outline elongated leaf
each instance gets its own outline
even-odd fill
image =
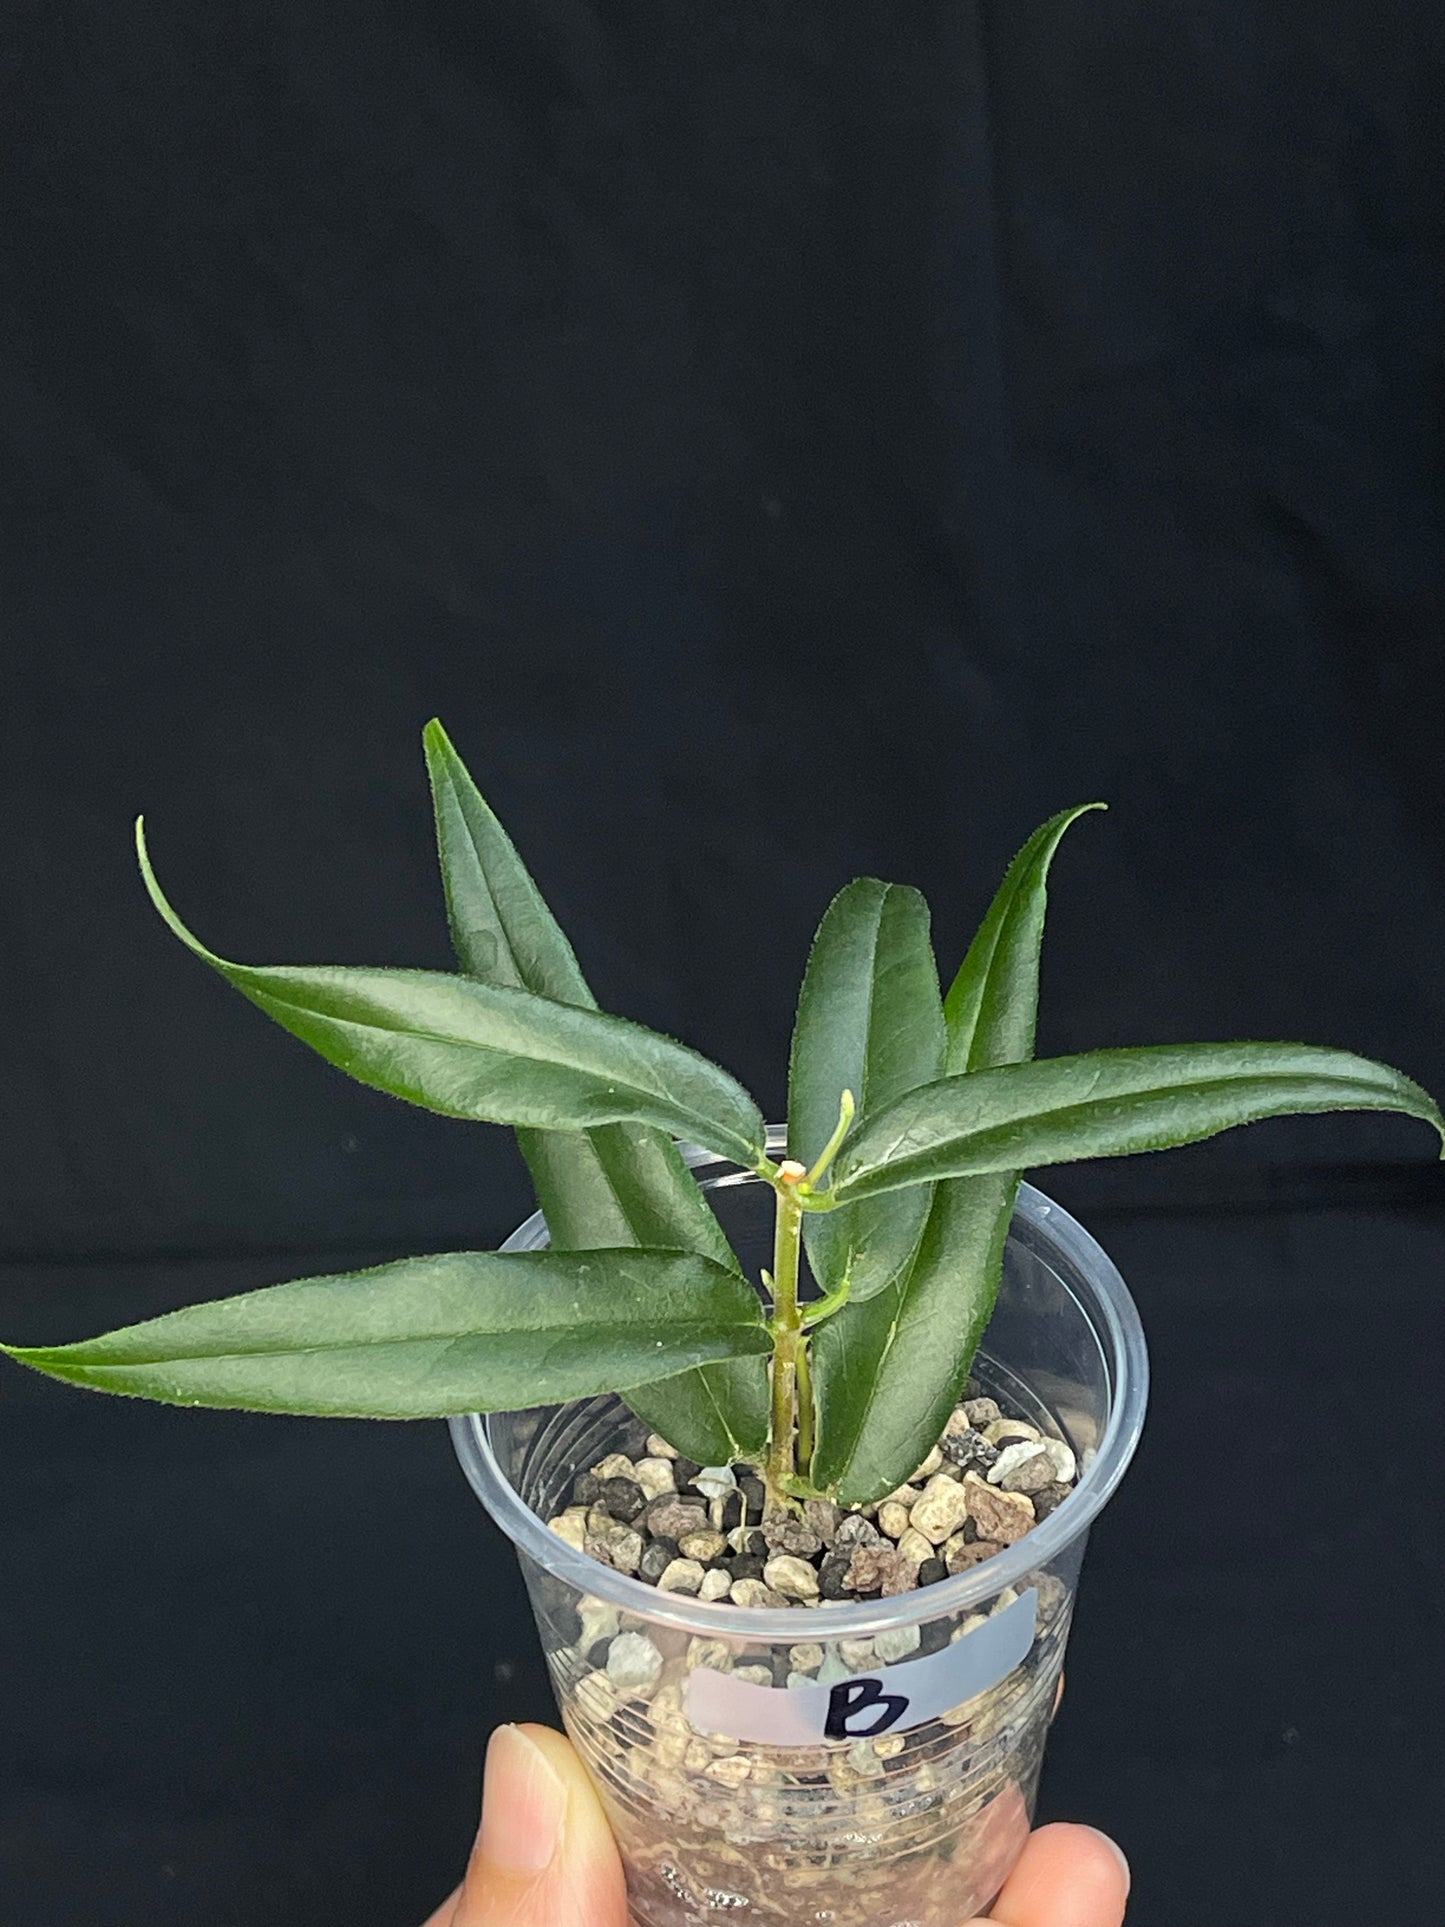
[[[908,1272],[872,1305],[848,1306],[821,1329],[814,1342],[819,1434],[812,1470],[819,1483],[836,1486],[844,1502],[866,1504],[905,1480],[936,1442],[960,1394],[995,1306],[1020,1172],[1004,1171],[947,1180],[935,1185],[925,1233]],[[1013,860],[945,1000],[948,1068],[955,1074],[1028,1058],[1033,1049],[1049,868],[1065,829],[1094,804],[1058,813],[1036,831]]]
[[[596,1006],[570,945],[494,813],[485,802],[438,721],[425,729],[424,744],[435,809],[439,854],[454,947],[462,970],[482,981],[504,984],[591,1009]],[[697,1251],[736,1269],[737,1263],[718,1222],[670,1135],[647,1126],[615,1123],[576,1133],[520,1129],[517,1133],[555,1249],[630,1245]],[[763,1449],[768,1426],[768,1384],[765,1360],[749,1357],[698,1369],[629,1391],[629,1401],[650,1426],[699,1463],[716,1465]]]
[[[907,1480],[939,1439],[956,1402],[993,1309],[1006,1238],[1019,1180],[1015,1173],[1000,1173],[938,1186],[920,1247],[910,1268],[871,1301],[848,1305],[819,1327],[812,1341],[819,1430],[811,1469],[814,1484],[835,1490],[842,1504],[870,1504]]]
[[[161,892],[146,854],[142,824],[137,822],[137,845],[145,880],[155,905],[176,935],[268,1015],[357,1080],[442,1114],[485,1121],[571,1129],[625,1120],[648,1123],[680,1133],[751,1167],[762,1157],[763,1124],[755,1103],[728,1073],[680,1044],[625,1020],[551,1001],[522,990],[426,971],[336,966],[242,966],[218,958],[186,929]]]
[[[1104,803],[1090,803],[1057,813],[1036,830],[1011,864],[949,990],[945,1005],[948,1040],[948,1071],[958,1073],[1028,1060],[1033,1054],[1039,991],[1039,963],[1047,900],[1047,877],[1054,853],[1070,825],[1089,811],[1108,808]]]
[[[800,993],[790,1066],[789,1154],[811,1168],[836,1129],[842,1092],[851,1090],[862,1118],[915,1087],[938,1078],[944,1067],[944,1024],[925,899],[915,890],[864,877],[844,887],[825,913],[813,943]],[[805,1220],[807,1251],[815,1276],[829,1294],[845,1289],[858,1301],[873,1297],[900,1273],[918,1244],[930,1204],[927,1189],[909,1189]]]
[[[573,950],[497,817],[486,803],[438,719],[426,725],[423,741],[433,801],[440,864],[454,948],[464,972],[482,981],[507,985],[587,1008],[596,1007]]]
[[[1428,1093],[1392,1068],[1340,1051],[1294,1043],[1235,1042],[1104,1050],[1014,1065],[944,1079],[908,1094],[862,1127],[841,1158],[836,1194],[847,1200],[942,1178],[1174,1147],[1265,1117],[1338,1110],[1395,1111],[1429,1121],[1445,1140],[1445,1121]]]
[[[414,1418],[530,1406],[624,1389],[668,1364],[677,1368],[769,1349],[758,1299],[739,1275],[698,1256],[629,1250],[580,1253],[461,1253],[408,1259],[361,1272],[310,1278],[182,1310],[88,1341],[51,1348],[0,1347],[21,1362],[72,1384],[171,1403],[331,1416]]]

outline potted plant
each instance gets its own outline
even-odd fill
[[[80,1344],[6,1350],[23,1363],[73,1384],[178,1403],[332,1416],[449,1417],[467,1476],[518,1547],[564,1718],[610,1806],[641,1927],[669,1927],[739,1911],[786,1927],[954,1927],[992,1899],[1025,1837],[1088,1527],[1126,1467],[1142,1425],[1147,1364],[1138,1319],[1118,1274],[1091,1237],[1020,1177],[1031,1166],[1180,1145],[1267,1115],[1350,1108],[1403,1111],[1445,1131],[1436,1103],[1401,1073],[1345,1052],[1289,1043],[1209,1043],[1032,1057],[1048,867],[1067,827],[1094,804],[1053,816],[1017,854],[947,994],[942,997],[918,892],[864,878],[841,891],[820,923],[798,1000],[786,1127],[771,1128],[734,1078],[681,1044],[597,1009],[567,940],[437,722],[424,737],[458,975],[386,968],[238,966],[207,951],[162,895],[137,822],[139,865],[157,909],[181,941],[280,1024],[358,1080],[446,1115],[515,1125],[542,1209],[497,1252],[430,1255],[194,1306]]]

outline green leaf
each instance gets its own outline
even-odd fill
[[[1005,1173],[938,1185],[920,1247],[910,1268],[869,1302],[849,1304],[817,1329],[812,1341],[819,1432],[812,1462],[813,1483],[835,1491],[842,1504],[870,1504],[906,1481],[938,1441],[957,1400],[992,1310],[1018,1182],[1017,1174]]]
[[[627,1388],[667,1365],[679,1368],[769,1349],[758,1298],[736,1273],[697,1256],[629,1250],[579,1253],[461,1253],[406,1259],[365,1271],[306,1279],[188,1308],[84,1342],[51,1348],[0,1347],[23,1364],[74,1384],[176,1404],[330,1416],[416,1418],[553,1403]]]
[[[218,958],[187,930],[162,894],[148,860],[141,823],[137,823],[137,847],[148,890],[158,910],[178,937],[268,1015],[358,1081],[440,1113],[467,1119],[568,1129],[627,1120],[681,1133],[751,1168],[763,1156],[763,1123],[754,1101],[725,1071],[680,1044],[620,1018],[555,1002],[518,989],[432,972],[345,966],[242,966]]]
[[[917,890],[864,877],[849,884],[829,905],[814,940],[799,997],[790,1068],[789,1155],[812,1168],[838,1123],[842,1094],[851,1090],[862,1119],[917,1086],[937,1079],[944,1068],[944,1024],[926,902]],[[805,1219],[806,1246],[814,1274],[828,1294],[846,1291],[854,1302],[873,1297],[901,1272],[917,1246],[928,1211],[928,1192],[911,1190]]]
[[[960,1394],[995,1305],[1020,1173],[1008,1171],[947,1180],[934,1187],[927,1226],[911,1267],[870,1305],[848,1306],[820,1329],[814,1342],[819,1434],[812,1470],[819,1483],[836,1486],[844,1502],[865,1504],[903,1483],[937,1441]],[[1039,828],[1013,859],[946,999],[948,1069],[957,1073],[1028,1058],[1033,1049],[1048,871],[1067,826],[1095,804],[1058,813]]]
[[[1445,1142],[1445,1122],[1430,1095],[1399,1072],[1347,1052],[1295,1043],[1232,1042],[1104,1050],[1006,1066],[944,1079],[908,1094],[863,1126],[841,1155],[835,1194],[847,1200],[949,1177],[1174,1147],[1265,1117],[1339,1110],[1397,1111],[1432,1123]]]
[[[1054,853],[1068,827],[1086,812],[1108,808],[1104,803],[1090,803],[1059,812],[1037,829],[1012,862],[946,997],[945,1012],[948,1034],[947,1070],[956,1074],[1030,1059],[1033,1053],[1039,991],[1039,963],[1047,900],[1047,877]]]
[[[481,795],[439,722],[433,719],[423,737],[436,817],[438,848],[453,940],[461,968],[470,975],[590,1009],[596,1005],[565,936],[503,828]],[[718,1221],[669,1134],[644,1125],[616,1124],[569,1132],[520,1129],[517,1133],[555,1249],[635,1245],[700,1252],[735,1269],[738,1265]],[[768,1426],[768,1383],[765,1361],[752,1357],[697,1369],[629,1392],[629,1403],[657,1431],[699,1464],[719,1464],[763,1449]]]
[[[481,981],[506,985],[586,1008],[597,1008],[571,946],[494,812],[485,802],[439,721],[434,718],[424,729],[423,741],[433,801],[439,858],[453,943],[462,970]]]

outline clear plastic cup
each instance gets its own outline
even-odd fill
[[[894,1597],[789,1609],[751,1609],[658,1591],[573,1549],[546,1525],[568,1501],[573,1478],[616,1450],[640,1457],[647,1430],[617,1397],[452,1421],[453,1440],[469,1482],[518,1550],[563,1720],[596,1783],[623,1851],[635,1927],[685,1927],[737,1918],[774,1927],[952,1927],[989,1908],[1027,1838],[1089,1525],[1119,1481],[1141,1435],[1148,1363],[1138,1314],[1117,1270],[1099,1245],[1060,1207],[1025,1183],[1008,1238],[999,1304],[973,1372],[986,1394],[1074,1449],[1080,1476],[1072,1494],[1015,1544],[947,1580]],[[770,1260],[773,1193],[756,1177],[702,1153],[690,1159],[750,1276]],[[537,1213],[506,1242],[508,1251],[545,1246],[545,1224]]]

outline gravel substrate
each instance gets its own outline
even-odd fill
[[[537,1575],[533,1595],[565,1724],[597,1781],[623,1854],[635,1927],[709,1927],[725,1913],[768,1927],[951,1927],[984,1911],[1025,1838],[1068,1625],[1071,1590],[1054,1571],[1037,1569],[972,1609],[929,1610],[919,1592],[1017,1542],[1068,1497],[1078,1472],[1069,1446],[1005,1410],[972,1382],[937,1445],[909,1482],[874,1505],[850,1510],[816,1499],[769,1521],[757,1464],[702,1467],[685,1460],[617,1405],[617,1422],[588,1418],[592,1450],[613,1449],[563,1484],[549,1524],[570,1545],[655,1589],[724,1605],[790,1607],[800,1614],[796,1637],[764,1639],[729,1630],[729,1613],[718,1614],[716,1635],[701,1637]],[[722,1672],[752,1687],[815,1689],[941,1651],[1009,1609],[1027,1589],[1036,1596],[1035,1637],[1021,1664],[978,1696],[905,1729],[790,1746],[740,1740],[689,1721],[686,1698],[694,1671]],[[831,1630],[829,1605],[901,1596],[899,1623],[853,1639]]]
[[[554,1533],[597,1560],[662,1591],[748,1607],[798,1607],[903,1594],[975,1566],[1022,1538],[1067,1498],[1078,1476],[1075,1455],[1065,1442],[1004,1411],[972,1383],[937,1444],[910,1480],[876,1504],[851,1510],[814,1498],[788,1517],[767,1520],[761,1467],[751,1461],[705,1468],[681,1457],[663,1439],[651,1434],[636,1458],[616,1451],[575,1477],[569,1501],[549,1522]]]

